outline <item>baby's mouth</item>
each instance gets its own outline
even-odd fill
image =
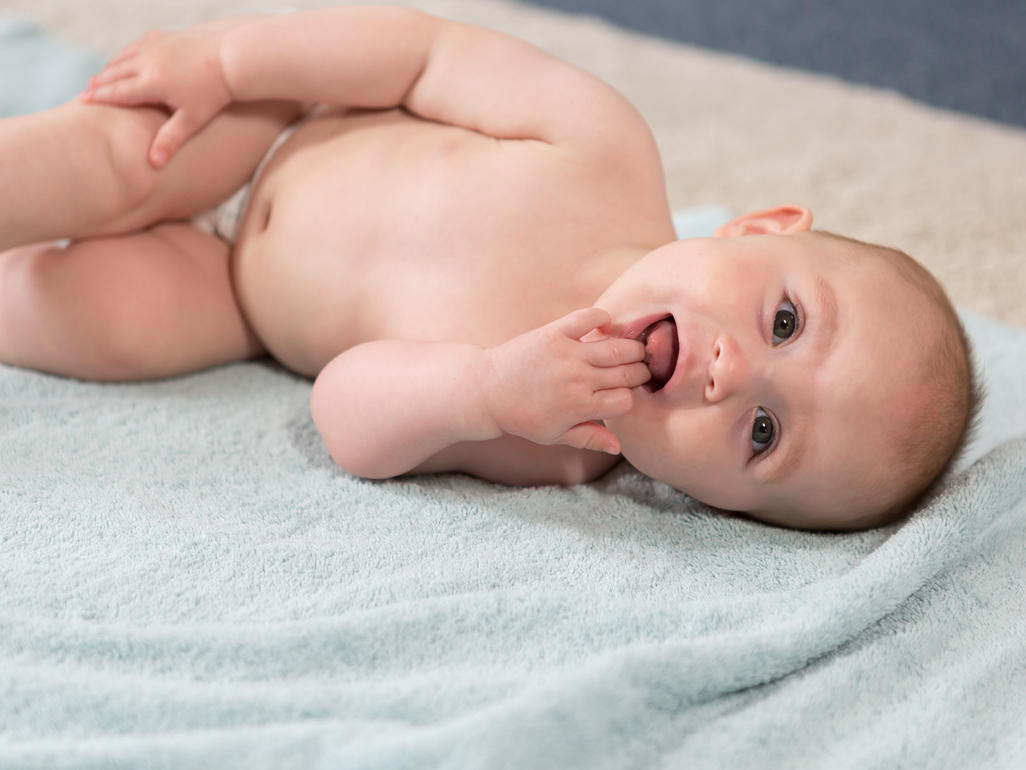
[[[663,388],[671,378],[675,370],[679,352],[679,342],[676,324],[672,316],[668,316],[651,324],[642,331],[637,340],[645,344],[645,355],[644,362],[649,369],[651,378],[643,387],[650,392],[656,392]]]

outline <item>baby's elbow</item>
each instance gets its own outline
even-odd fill
[[[388,478],[392,475],[384,471],[382,467],[359,439],[356,431],[349,430],[351,421],[339,405],[338,394],[332,393],[329,379],[324,378],[323,373],[315,381],[310,398],[310,411],[315,426],[332,460],[343,470],[355,476],[372,479]]]
[[[339,430],[338,426],[322,427],[316,418],[314,420],[326,449],[334,463],[342,470],[351,475],[368,479],[383,479],[395,477],[395,473],[391,472],[368,451],[343,430]]]
[[[353,476],[365,479],[380,480],[394,478],[397,474],[382,469],[382,467],[357,455],[332,453],[329,448],[329,453],[337,466],[343,471]]]

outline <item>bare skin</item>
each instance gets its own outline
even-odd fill
[[[462,471],[509,484],[574,483],[595,479],[617,462],[620,450],[640,469],[716,505],[754,511],[770,521],[798,526],[860,526],[859,511],[843,511],[835,522],[770,509],[804,499],[833,500],[832,488],[866,488],[865,478],[888,465],[882,435],[857,435],[858,451],[841,448],[827,490],[822,471],[809,463],[773,487],[751,457],[794,421],[821,446],[833,435],[800,417],[809,404],[821,415],[858,413],[869,391],[845,387],[847,369],[878,370],[897,349],[880,348],[876,327],[845,337],[846,354],[828,359],[806,342],[826,337],[779,293],[838,280],[839,318],[850,320],[867,308],[890,315],[875,324],[897,340],[911,301],[895,287],[885,303],[873,282],[848,280],[852,255],[824,248],[810,233],[810,212],[789,205],[740,217],[720,231],[724,247],[677,248],[656,144],[642,118],[625,99],[599,80],[510,37],[398,8],[348,8],[218,22],[177,33],[147,35],[117,54],[75,105],[0,123],[0,174],[31,186],[0,191],[0,296],[0,361],[85,379],[136,379],[167,376],[267,353],[315,381],[310,404],[315,422],[335,462],[353,474],[381,478],[412,472]],[[303,119],[257,178],[233,248],[186,222],[227,197],[251,176],[276,136]],[[649,324],[667,315],[695,322],[680,328],[680,360],[665,351],[679,331],[644,334]],[[899,385],[866,401],[882,421],[884,401],[903,400]],[[688,262],[692,258],[706,287],[689,293]],[[750,234],[774,239],[772,249],[746,247]],[[922,345],[907,335],[901,351],[908,361]],[[792,313],[783,323],[796,337],[778,340],[779,313]],[[783,391],[782,371],[800,390]],[[66,249],[47,241],[70,236]],[[752,444],[760,424],[766,443]],[[670,379],[663,392],[651,378]]]
[[[268,352],[295,371],[315,377],[335,362],[315,388],[314,414],[332,453],[347,469],[375,477],[416,470],[466,470],[511,483],[576,482],[596,477],[617,461],[618,441],[597,420],[630,409],[632,388],[649,379],[641,343],[608,339],[611,350],[589,350],[588,385],[554,434],[546,414],[531,418],[548,435],[513,436],[479,405],[467,453],[460,435],[417,443],[421,424],[449,416],[410,419],[376,455],[368,445],[358,463],[350,463],[333,435],[346,416],[316,408],[319,399],[381,414],[396,403],[425,402],[433,380],[440,404],[453,398],[431,371],[453,367],[446,354],[492,348],[590,304],[628,263],[674,237],[658,154],[647,126],[629,103],[602,82],[512,38],[398,9],[331,9],[281,18],[230,20],[174,34],[146,36],[115,57],[78,104],[0,125],[0,140],[9,174],[70,191],[59,218],[18,209],[13,189],[0,247],[33,242],[0,255],[7,325],[0,355],[6,362],[88,379],[131,379],[164,376]],[[225,198],[252,173],[275,136],[304,115],[313,103],[347,105],[318,111],[276,153],[256,184],[234,250],[183,221]],[[69,181],[66,153],[53,152],[49,168],[34,142],[44,129],[50,136],[87,136],[80,173]],[[408,352],[360,344],[380,340],[434,343],[420,372]],[[262,73],[257,55],[269,39],[296,59]],[[533,393],[520,390],[495,398],[516,422]],[[91,198],[96,210],[82,210],[83,187],[111,191]],[[609,320],[592,312],[575,339]],[[39,241],[71,235],[68,249]],[[389,434],[388,426],[366,425],[367,434]],[[392,442],[418,450],[399,458]],[[321,51],[310,30],[327,30]],[[18,158],[34,158],[31,168],[15,167]],[[326,74],[353,71],[350,80]],[[562,402],[546,411],[566,412]]]

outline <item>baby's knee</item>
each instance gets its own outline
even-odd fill
[[[160,109],[147,107],[125,108],[114,107],[104,122],[104,130],[111,167],[124,186],[123,191],[133,206],[141,206],[152,196],[157,186],[159,171],[149,163],[149,147],[158,129],[167,118],[167,113]]]
[[[131,214],[144,206],[156,190],[158,173],[148,162],[148,149],[156,131],[167,118],[167,113],[158,108],[144,107],[125,108],[102,105],[84,105],[73,103],[66,106],[70,111],[69,116],[84,136],[85,149],[97,166],[91,171],[96,183],[93,192],[103,197],[113,220],[112,225],[121,220],[131,220]]]

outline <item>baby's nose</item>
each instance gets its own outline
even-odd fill
[[[715,338],[712,349],[704,395],[708,401],[715,403],[727,398],[742,388],[748,380],[750,371],[749,364],[739,343],[731,335],[721,334]]]

